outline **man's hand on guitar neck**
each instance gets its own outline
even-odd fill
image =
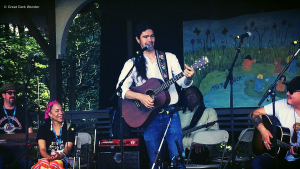
[[[262,141],[264,142],[265,147],[269,150],[271,149],[270,145],[272,145],[270,138],[274,138],[273,137],[270,131],[265,128],[262,123],[257,127],[260,132],[262,137]]]
[[[295,157],[293,158],[298,158],[299,156],[298,151],[298,147],[294,146],[291,146],[290,151],[290,153]]]

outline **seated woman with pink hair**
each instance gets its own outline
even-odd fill
[[[40,153],[43,158],[38,161],[31,169],[45,169],[49,168],[62,169],[68,168],[69,165],[66,159],[72,148],[75,140],[75,131],[70,130],[76,126],[73,124],[68,124],[64,119],[65,114],[60,103],[55,100],[48,103],[45,112],[45,125],[41,126],[38,130],[37,137]]]

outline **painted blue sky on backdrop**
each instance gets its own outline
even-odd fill
[[[206,39],[206,32],[209,28],[210,34],[215,36],[216,44],[220,44],[226,40],[233,45],[233,38],[232,38],[250,31],[253,37],[250,38],[254,38],[254,44],[258,44],[258,37],[256,31],[250,30],[252,21],[258,29],[261,34],[264,27],[268,27],[270,30],[265,32],[267,33],[262,37],[268,39],[271,35],[276,33],[272,26],[274,26],[274,22],[277,26],[277,30],[282,28],[282,21],[286,20],[287,21],[286,25],[288,25],[291,21],[294,27],[289,27],[289,32],[298,32],[289,36],[286,40],[286,44],[296,40],[300,37],[299,31],[300,29],[300,9],[293,9],[295,10],[280,11],[264,13],[245,15],[223,20],[201,20],[187,21],[183,23],[183,45],[184,51],[191,51],[192,47],[191,40],[194,39],[195,41],[194,45],[194,49],[201,48],[203,47],[203,40]],[[228,31],[225,37],[222,33],[225,27]],[[197,33],[194,33],[196,28],[201,31],[198,36]],[[286,26],[282,29],[287,29],[287,26]],[[245,26],[249,27],[245,30]],[[286,36],[283,33],[282,36]],[[267,42],[265,39],[263,42]],[[265,47],[268,44],[264,44]]]

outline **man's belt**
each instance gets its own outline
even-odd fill
[[[161,109],[160,111],[159,109],[159,113],[161,114],[165,112],[167,114],[176,112],[183,109],[181,106],[177,106],[176,104],[171,104],[173,105],[170,105]]]

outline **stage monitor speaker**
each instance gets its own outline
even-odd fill
[[[98,152],[98,169],[120,169],[122,168],[121,163],[121,153],[119,152]],[[139,152],[140,151],[124,151],[123,156],[124,154],[124,161],[123,159],[124,165],[124,169],[140,169]]]

